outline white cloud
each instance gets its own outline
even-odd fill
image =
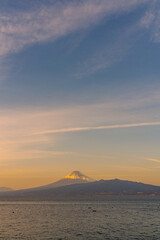
[[[150,12],[146,12],[145,17],[144,15],[140,22],[140,26],[141,25],[146,28],[149,28],[153,22],[155,18],[155,17],[152,11],[148,11]]]
[[[154,0],[151,4],[150,8],[143,17],[140,22],[140,26],[145,28],[150,31],[151,36],[151,40],[156,43],[159,43],[160,41],[160,4],[159,0]]]
[[[157,162],[155,163],[160,163],[160,160],[151,158],[147,158],[148,161]]]
[[[146,122],[142,123],[138,123],[124,124],[112,125],[102,126],[88,127],[84,127],[68,128],[56,129],[44,131],[36,133],[35,134],[39,135],[55,133],[59,133],[72,132],[84,131],[99,130],[111,129],[126,128],[136,127],[153,126],[160,126],[160,122]]]
[[[17,11],[13,11],[9,13],[0,12],[0,56],[4,56],[11,53],[16,52],[22,49],[26,46],[31,44],[44,42],[49,41],[53,41],[74,31],[88,27],[99,22],[104,16],[116,13],[117,12],[127,11],[138,5],[142,3],[148,2],[148,0],[134,0],[130,1],[126,0],[83,0],[79,1],[71,1],[64,3],[55,3],[49,7],[44,5],[33,10],[23,12]]]
[[[80,68],[80,73],[77,74],[78,78],[87,74],[91,74],[95,72],[100,70],[109,68],[116,63],[122,60],[130,51],[132,47],[137,39],[136,35],[139,29],[139,28],[135,22],[132,26],[127,26],[127,28],[120,31],[118,31],[118,33],[114,38],[111,43],[106,43],[106,42],[97,49],[97,47],[92,53],[91,57],[84,61],[84,62]]]
[[[54,155],[56,158],[62,156],[70,155],[71,153],[66,152],[63,143],[61,146],[61,141],[64,142],[64,136],[61,134],[49,134],[52,133],[59,133],[80,131],[84,131],[110,129],[128,128],[135,127],[160,126],[160,118],[159,107],[156,107],[160,99],[158,89],[157,91],[147,92],[143,97],[142,92],[139,96],[129,92],[125,97],[124,94],[110,99],[109,97],[96,104],[86,105],[79,105],[58,107],[58,109],[53,108],[45,109],[37,109],[33,108],[28,110],[27,109],[11,110],[0,110],[0,148],[1,154],[0,161],[7,159],[23,159],[24,157],[27,159],[33,157],[33,158],[50,159]],[[150,105],[151,110],[147,111]]]

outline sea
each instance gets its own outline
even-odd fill
[[[105,240],[103,239],[112,240],[160,240],[160,197],[131,197],[113,197],[109,197],[74,199],[70,199],[43,201],[0,201],[0,239],[7,240],[12,240],[16,239],[23,240],[91,240]]]

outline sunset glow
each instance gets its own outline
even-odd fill
[[[20,0],[8,1],[2,0],[0,11],[0,187],[10,187],[14,189],[19,189],[35,187],[51,183],[65,177],[70,178],[69,172],[77,170],[96,180],[116,178],[152,184],[160,186],[160,77],[160,33],[159,29],[160,23],[159,1],[137,0],[130,1],[126,0],[82,0],[56,1]],[[76,175],[72,175],[71,179],[76,179]]]

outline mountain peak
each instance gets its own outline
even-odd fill
[[[94,180],[81,173],[80,171],[73,171],[72,173],[66,176],[65,175],[65,179],[77,179],[84,180],[89,182],[94,181]]]

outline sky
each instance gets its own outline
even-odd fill
[[[74,170],[78,170],[96,180],[116,178],[160,185],[160,153],[159,149],[160,141],[160,2],[156,0],[25,0],[0,0],[0,154],[0,185],[16,189],[33,187],[42,185],[59,180]]]

